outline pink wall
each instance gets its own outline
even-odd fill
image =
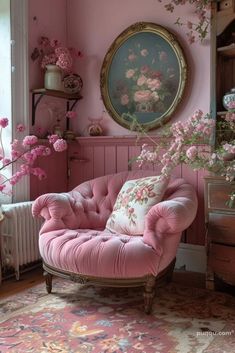
[[[42,36],[47,36],[53,39],[57,39],[62,42],[60,43],[67,44],[67,21],[66,14],[67,0],[29,0],[29,8],[28,12],[29,16],[28,20],[29,24],[29,89],[41,88],[44,87],[44,73],[39,64],[38,61],[31,61],[30,55],[35,47],[37,47],[38,39]],[[36,117],[36,127],[43,127],[44,133],[49,130],[52,126],[56,124],[56,118],[51,116],[50,112],[48,109],[47,103],[52,104],[52,109],[55,104],[61,109],[62,104],[64,108],[64,103],[54,98],[48,100],[45,96],[39,105],[38,105]],[[30,113],[31,111],[31,96],[30,98]],[[31,129],[34,134],[37,129]]]
[[[172,118],[172,121],[185,119],[197,109],[202,109],[205,113],[209,112],[210,94],[210,47],[209,43],[202,45],[198,43],[189,46],[185,33],[185,28],[174,25],[175,20],[180,16],[183,22],[189,20],[195,21],[193,14],[193,7],[189,5],[177,6],[173,13],[167,12],[164,7],[164,0],[161,4],[156,0],[125,0],[120,1],[112,0],[101,0],[97,1],[91,0],[29,0],[29,53],[31,53],[41,35],[46,35],[50,37],[59,39],[62,43],[66,43],[79,49],[84,53],[84,58],[77,61],[76,70],[82,77],[84,84],[82,94],[84,98],[77,105],[78,118],[73,123],[73,130],[80,135],[87,135],[88,118],[99,118],[103,115],[103,122],[105,126],[107,135],[129,135],[133,133],[117,124],[104,110],[104,106],[101,99],[99,83],[101,65],[108,48],[116,37],[131,24],[140,21],[154,22],[165,27],[176,35],[185,53],[189,71],[186,92],[180,105]],[[40,69],[38,62],[29,61],[29,75],[30,89],[43,87],[43,73]],[[37,124],[48,128],[56,123],[51,118],[45,105],[40,103],[37,110]],[[51,98],[48,103],[57,104],[63,108],[63,102]],[[44,97],[43,102],[47,103],[48,99]]]
[[[67,38],[66,25],[66,0],[30,0],[29,3],[29,55],[37,45],[40,36],[47,36],[51,38],[56,38],[62,42],[62,43],[66,43]],[[30,89],[43,87],[43,75],[41,70],[37,61],[33,62],[30,58],[29,63],[29,83]]]
[[[112,42],[123,30],[132,24],[139,21],[147,21],[156,23],[166,27],[177,36],[185,53],[189,69],[189,74],[187,91],[179,108],[171,120],[184,120],[197,109],[202,109],[205,113],[209,112],[210,94],[210,48],[209,41],[205,46],[199,43],[192,45],[188,45],[185,33],[185,27],[179,27],[173,24],[178,16],[186,23],[188,19],[195,23],[195,18],[192,13],[193,9],[191,5],[177,6],[175,12],[171,14],[164,9],[164,0],[161,4],[156,0],[125,0],[120,1],[114,0],[101,0],[97,1],[91,0],[68,0],[67,6],[68,22],[68,36],[69,44],[81,49],[84,53],[85,57],[77,63],[77,71],[82,77],[84,84],[82,92],[84,97],[77,108],[78,114],[78,119],[74,123],[73,128],[82,135],[87,135],[86,128],[89,122],[87,118],[98,118],[103,115],[107,135],[124,135],[131,134],[130,131],[120,126],[109,117],[107,113],[103,113],[104,107],[100,98],[99,77],[101,67],[104,56]]]

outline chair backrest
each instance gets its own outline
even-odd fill
[[[91,229],[104,229],[108,218],[112,211],[118,194],[123,185],[127,180],[131,180],[149,176],[156,175],[156,172],[148,170],[139,170],[135,171],[127,171],[100,177],[87,181],[79,185],[69,193],[77,202],[77,203],[82,205],[84,212],[81,214],[81,207],[78,214],[80,227],[84,229],[88,228]],[[178,185],[184,183],[184,179],[177,179],[170,182],[166,191],[167,198],[170,198],[172,193],[175,193]]]

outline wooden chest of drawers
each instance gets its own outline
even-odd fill
[[[235,209],[227,207],[226,203],[232,190],[235,188],[235,183],[227,183],[224,178],[218,177],[205,177],[205,217],[207,230],[206,245],[208,260],[206,278],[206,284],[207,288],[214,289],[215,285],[215,277],[230,285],[235,286]]]

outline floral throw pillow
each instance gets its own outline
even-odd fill
[[[151,207],[161,201],[168,184],[168,180],[163,180],[158,176],[150,176],[152,177],[147,177],[128,181],[123,185],[118,195],[112,212],[106,224],[106,229],[112,232],[123,233],[121,234],[139,235],[143,234],[144,228],[144,220],[145,216]]]

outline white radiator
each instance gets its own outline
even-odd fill
[[[4,219],[1,223],[1,236],[0,234],[1,242],[1,262],[3,273],[13,268],[17,279],[19,279],[21,269],[40,260],[40,256],[38,246],[38,241],[39,231],[43,222],[43,218],[33,218],[31,211],[32,207],[32,200],[27,202],[23,202],[12,204],[5,204],[1,206],[4,215]]]

